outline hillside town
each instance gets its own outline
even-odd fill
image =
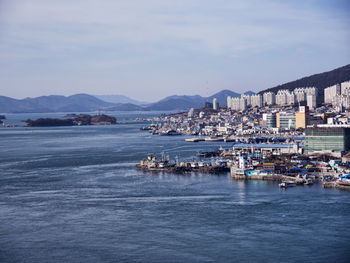
[[[322,181],[324,186],[350,190],[350,80],[326,88],[323,95],[318,93],[317,87],[302,87],[291,90],[279,90],[276,94],[272,92],[265,92],[261,94],[243,94],[239,97],[227,97],[227,105],[221,108],[215,97],[212,102],[207,102],[203,108],[197,109],[192,108],[187,112],[173,114],[154,119],[153,124],[141,129],[164,136],[187,135],[185,139],[188,143],[199,142],[227,142],[225,149],[215,149],[211,152],[197,153],[205,156],[216,157],[216,161],[181,162],[170,164],[170,160],[157,161],[154,156],[142,162],[139,166],[145,170],[188,171],[188,167],[195,169],[211,166],[223,166],[230,170],[232,178],[284,180],[282,186],[291,185],[295,183],[310,184],[316,181]]]

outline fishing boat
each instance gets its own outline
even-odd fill
[[[182,135],[182,134],[174,130],[166,130],[168,131],[163,131],[160,133],[159,134],[159,135],[164,136],[177,136]]]
[[[282,181],[279,185],[280,188],[284,188],[297,186],[295,185],[297,184],[293,181]]]
[[[313,185],[313,180],[309,178],[309,180],[308,178],[304,184],[309,186]]]

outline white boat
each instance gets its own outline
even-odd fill
[[[309,185],[309,186],[313,185],[313,183],[312,179],[307,179],[305,183],[305,185]]]
[[[195,142],[204,141],[204,138],[188,138],[184,140],[187,142]]]
[[[210,141],[214,142],[219,141],[224,141],[224,138],[222,137],[208,137],[204,139],[206,140],[204,141]]]
[[[296,186],[296,183],[293,181],[281,181],[283,182],[279,184],[279,187],[282,188],[292,187]]]

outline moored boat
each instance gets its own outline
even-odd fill
[[[279,185],[280,188],[284,188],[297,186],[295,185],[297,184],[293,181],[282,181]]]

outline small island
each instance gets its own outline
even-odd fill
[[[116,124],[117,121],[115,117],[110,116],[102,114],[100,115],[96,115],[92,116],[87,114],[69,114],[64,117],[68,117],[68,119],[50,118],[40,118],[36,120],[33,120],[29,119],[25,121],[27,126],[32,127],[42,127],[63,126],[72,126],[95,125],[109,125]]]

